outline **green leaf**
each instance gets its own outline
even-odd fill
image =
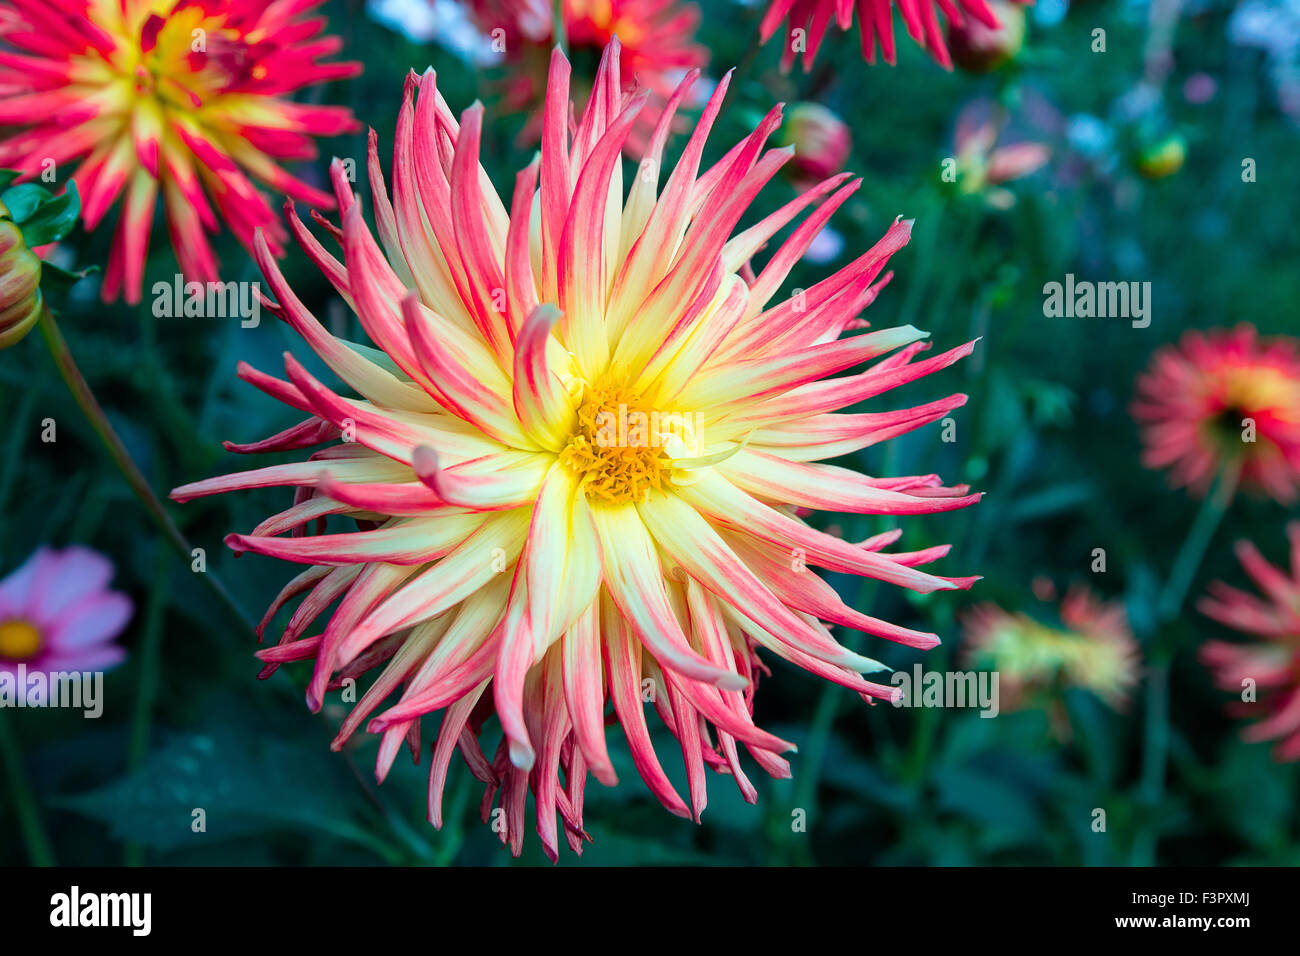
[[[26,182],[5,190],[0,198],[9,211],[10,219],[21,226],[34,214],[39,206],[50,197],[49,191],[38,183]]]
[[[19,224],[28,247],[38,246],[63,239],[75,227],[81,211],[81,202],[75,183],[70,180],[63,194],[50,197],[43,201],[28,220]]]
[[[230,702],[204,708],[209,718],[205,729],[176,735],[161,745],[137,771],[95,791],[58,800],[58,805],[106,823],[116,840],[139,843],[161,851],[196,847],[273,830],[296,829],[318,836],[323,833],[381,851],[381,842],[357,823],[361,803],[359,787],[343,773],[343,762],[327,748],[318,722],[291,720],[296,736],[273,736]],[[198,810],[203,811],[204,831],[193,831]]]

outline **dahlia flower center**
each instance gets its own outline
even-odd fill
[[[34,625],[23,619],[0,620],[0,660],[19,661],[30,660],[40,650],[42,643],[40,632]]]
[[[577,412],[577,424],[561,456],[561,461],[576,473],[586,494],[613,503],[642,502],[652,489],[661,489],[670,482],[672,462],[666,451],[667,444],[681,438],[685,428],[682,414],[666,414],[654,409],[639,393],[619,384],[587,386]]]

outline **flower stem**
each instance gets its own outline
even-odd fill
[[[171,577],[170,555],[160,544],[157,548],[156,569],[147,607],[143,644],[137,654],[138,671],[135,701],[131,717],[128,757],[128,769],[134,773],[143,762],[148,750],[153,714],[160,682],[161,651],[164,614],[169,600]],[[144,849],[139,843],[127,843],[124,853],[124,863],[128,866],[138,866],[144,863]]]
[[[1131,863],[1135,866],[1154,866],[1158,837],[1155,815],[1163,797],[1169,746],[1169,680],[1175,648],[1173,642],[1156,640],[1153,644],[1147,681],[1143,755],[1138,800],[1145,809],[1147,818],[1134,843]],[[1157,618],[1163,625],[1173,621],[1179,614],[1195,574],[1234,495],[1240,474],[1239,467],[1228,465],[1219,472],[1186,536],[1157,601]]]
[[[187,561],[191,559],[192,548],[152,490],[115,431],[79,369],[50,309],[45,306],[38,324],[55,363],[74,398],[137,498],[176,551]],[[253,630],[253,624],[242,612],[222,583],[212,571],[205,571],[201,576],[219,599],[246,629]]]
[[[25,771],[19,742],[10,722],[11,718],[6,709],[0,707],[0,764],[8,781],[20,828],[32,865],[46,867],[55,866],[55,858],[41,819],[38,805]]]
[[[1171,620],[1178,615],[1195,574],[1235,492],[1239,474],[1239,467],[1230,465],[1221,470],[1207,494],[1182,546],[1159,597],[1156,614],[1162,622]]]
[[[553,24],[553,43],[567,56],[569,52],[568,47],[565,14],[565,0],[553,0],[552,10]]]

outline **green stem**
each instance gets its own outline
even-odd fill
[[[553,0],[553,25],[554,43],[567,57],[568,51],[567,33],[564,12],[564,6],[565,0]]]
[[[52,848],[42,823],[38,804],[24,768],[20,744],[10,722],[11,718],[6,709],[0,707],[0,763],[9,782],[10,792],[18,818],[20,830],[32,864],[36,866],[47,867],[56,865]]]
[[[1240,470],[1239,466],[1227,465],[1217,476],[1200,509],[1176,558],[1157,604],[1157,615],[1161,622],[1171,620],[1178,615],[1196,572],[1236,490]]]
[[[50,309],[46,306],[43,310],[39,325],[52,357],[72,395],[134,493],[173,547],[185,561],[191,560],[193,549],[162,505],[116,433],[79,369]],[[248,631],[253,631],[252,622],[245,616],[224,586],[212,571],[205,571],[201,576],[219,599]]]
[[[1138,797],[1145,812],[1145,822],[1134,843],[1131,863],[1135,866],[1154,866],[1159,836],[1156,815],[1163,797],[1169,746],[1169,682],[1175,647],[1172,639],[1156,639],[1151,648],[1150,670],[1147,677],[1144,728],[1144,747]],[[1187,534],[1158,599],[1157,616],[1160,622],[1167,625],[1178,616],[1195,575],[1236,491],[1240,471],[1238,466],[1228,464],[1217,476]]]
[[[148,749],[153,713],[160,681],[161,651],[164,612],[168,604],[171,580],[168,552],[160,546],[157,550],[156,568],[147,608],[143,644],[136,655],[138,663],[137,693],[132,713],[127,767],[134,772],[142,764]],[[139,844],[128,843],[125,850],[124,861],[127,866],[140,866],[144,861],[144,849]]]
[[[15,483],[23,457],[21,453],[22,443],[28,436],[28,424],[39,393],[38,388],[28,387],[23,389],[15,411],[8,418],[12,430],[5,448],[3,463],[0,467],[0,531],[2,533],[10,510],[6,506],[9,498],[9,494]]]

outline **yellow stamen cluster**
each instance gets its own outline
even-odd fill
[[[671,463],[660,445],[659,436],[646,424],[659,418],[646,407],[642,397],[624,386],[610,384],[587,388],[577,412],[577,425],[559,460],[577,474],[587,495],[612,503],[627,503],[644,501],[651,489],[662,489],[670,479]]]
[[[31,623],[22,619],[0,620],[0,660],[19,661],[29,660],[35,656],[42,646],[40,631]]]
[[[1300,408],[1300,390],[1292,379],[1277,369],[1255,366],[1230,367],[1221,372],[1215,387],[1215,394],[1222,407],[1220,412],[1205,423],[1211,438],[1220,441],[1231,452],[1249,451],[1243,444],[1242,434],[1248,420],[1264,413],[1287,416],[1288,410]]]

